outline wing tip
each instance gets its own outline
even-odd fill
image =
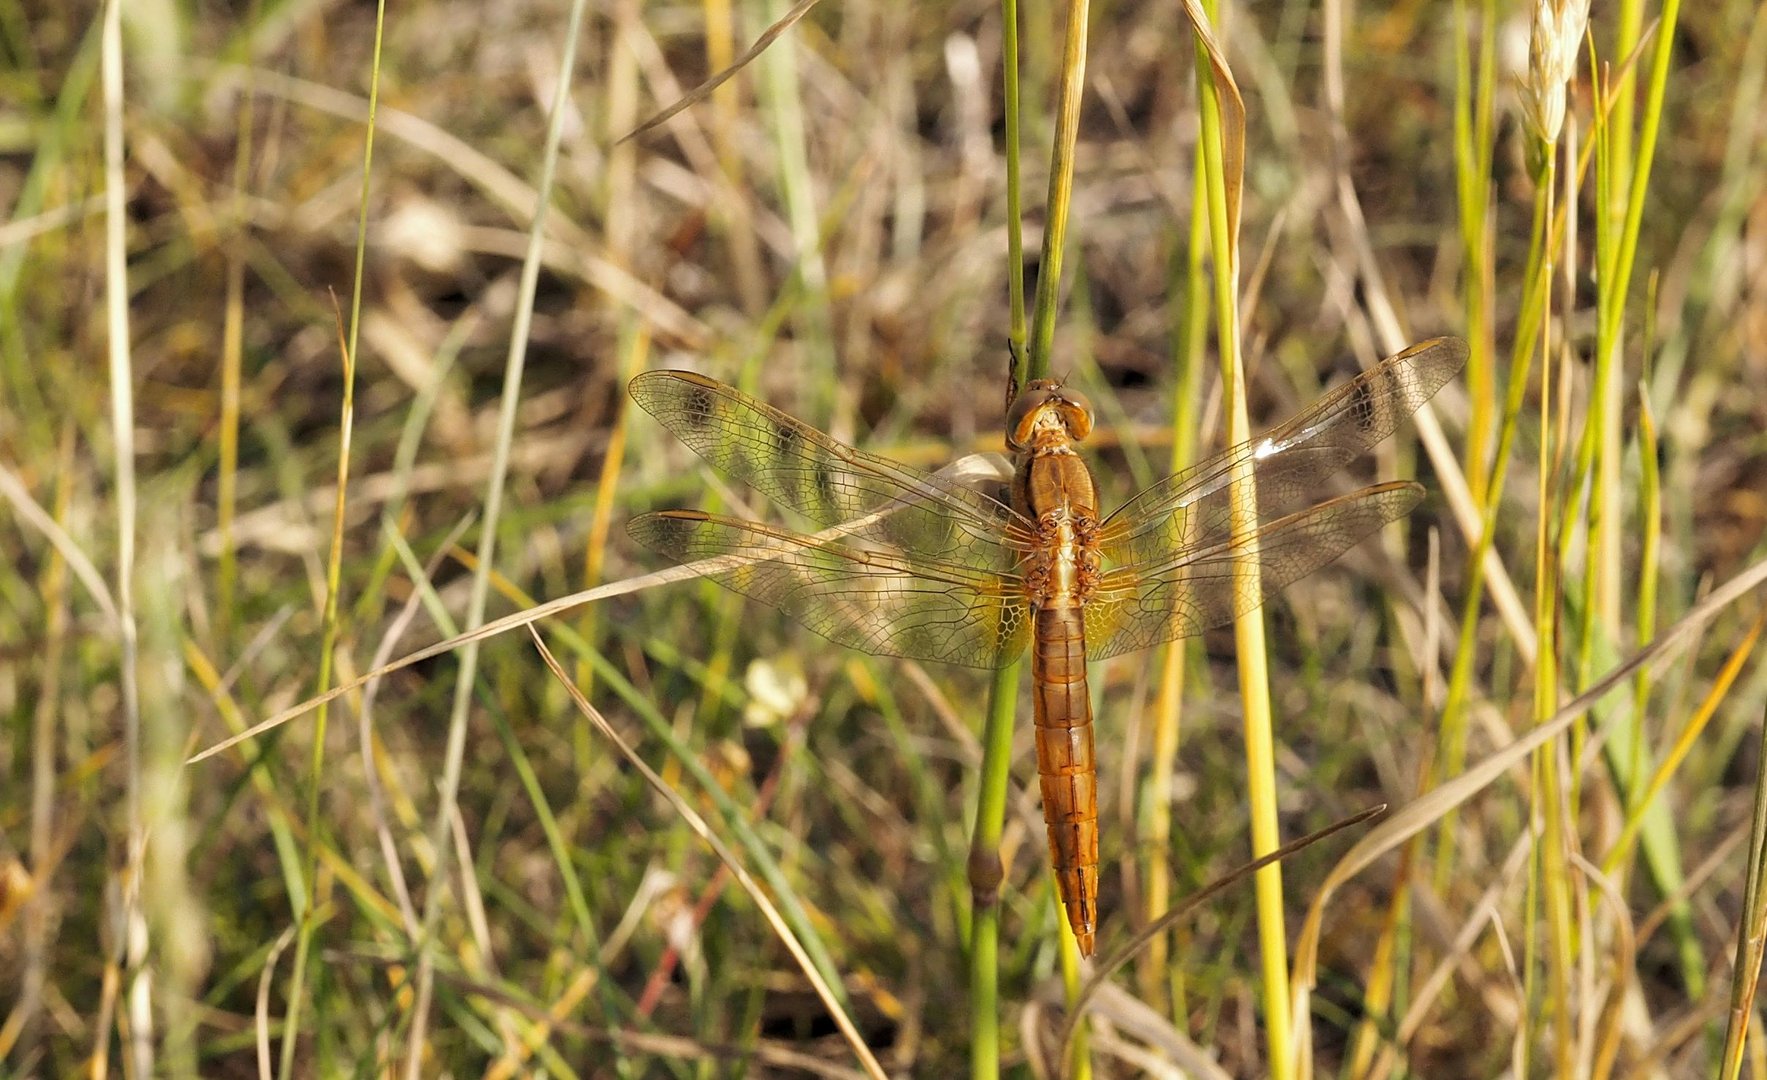
[[[1470,355],[1470,346],[1463,338],[1445,335],[1427,339],[1407,347],[1386,362],[1427,358],[1428,364],[1411,364],[1412,369],[1419,374],[1424,392],[1418,406],[1431,397],[1452,378],[1464,369]]]

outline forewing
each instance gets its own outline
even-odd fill
[[[1177,553],[1164,562],[1117,567],[1103,573],[1097,590],[1083,607],[1089,659],[1096,660],[1201,633],[1256,608],[1282,588],[1339,557],[1344,551],[1413,508],[1424,492],[1416,483],[1395,482],[1370,487],[1271,522],[1239,542],[1230,538]]]
[[[748,597],[771,605],[835,643],[879,655],[993,668],[1024,650],[1030,626],[1025,593],[1016,575],[1006,567],[988,569],[856,548],[836,540],[810,537],[756,523],[694,511],[674,510],[642,515],[628,523],[628,533],[642,545],[685,564],[717,558],[704,575]]]
[[[1255,479],[1259,520],[1283,516],[1318,499],[1326,480],[1350,461],[1392,433],[1398,425],[1461,369],[1468,353],[1464,341],[1440,337],[1410,347],[1331,392],[1283,424],[1142,491],[1109,516],[1100,528],[1099,547],[1108,562],[1122,566],[1169,563],[1188,546],[1207,548],[1229,542],[1231,527],[1231,481],[1242,469],[1249,469]]]
[[[820,526],[854,523],[849,535],[877,541],[928,559],[985,568],[999,564],[1001,544],[1024,547],[1032,530],[1009,507],[979,491],[844,444],[786,414],[705,376],[679,371],[653,371],[639,375],[630,384],[631,397],[689,447],[723,473],[749,485]]]

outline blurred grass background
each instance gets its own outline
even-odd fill
[[[565,4],[418,2],[386,13],[349,443],[337,304],[349,318],[375,24],[372,4],[131,2],[122,13],[121,185],[105,180],[99,9],[0,2],[0,457],[8,484],[0,547],[0,1073],[65,1076],[95,1056],[118,1069],[244,1075],[265,1042],[292,1076],[393,1071],[413,1025],[413,936],[442,840],[455,881],[426,949],[436,972],[417,1074],[850,1075],[856,1067],[826,1008],[717,858],[572,707],[522,634],[487,640],[476,671],[456,817],[432,834],[456,662],[430,659],[340,700],[317,760],[311,715],[187,769],[185,756],[317,692],[395,657],[453,633],[466,611],[520,282],[568,18]],[[1503,4],[1232,8],[1222,37],[1248,104],[1242,312],[1253,426],[1277,421],[1390,348],[1383,325],[1471,338],[1476,368],[1434,402],[1478,497],[1493,495],[1491,549],[1555,645],[1564,688],[1577,691],[1767,551],[1767,35],[1759,6],[1730,0],[1682,12],[1666,53],[1662,121],[1629,287],[1603,297],[1610,196],[1591,173],[1573,204],[1545,359],[1517,381],[1507,360],[1539,261],[1529,232],[1544,192],[1523,97],[1532,9]],[[870,449],[927,467],[998,443],[1009,329],[1000,16],[994,5],[824,4],[705,103],[638,141],[612,141],[740,53],[784,7],[707,2],[591,9],[570,81],[500,517],[491,615],[656,568],[618,527],[634,511],[743,502],[623,400],[625,379],[646,366],[692,366]],[[1527,1058],[1549,1075],[1644,1075],[1711,1075],[1729,1002],[1767,673],[1749,654],[1758,596],[1723,614],[1683,657],[1631,689],[1640,736],[1605,764],[1576,756],[1508,775],[1409,851],[1362,874],[1329,904],[1309,1035],[1313,1069],[1350,1075],[1491,1076]],[[586,607],[543,628],[591,700],[699,811],[776,863],[775,894],[800,906],[864,1041],[891,1072],[954,1076],[969,1062],[967,849],[986,676],[852,655],[703,582]],[[1407,428],[1358,469],[1423,478],[1433,495],[1410,520],[1267,608],[1283,831],[1295,835],[1458,770],[1437,725],[1459,710],[1474,759],[1553,710],[1493,603],[1468,600],[1468,540]],[[1094,458],[1110,506],[1164,472],[1196,281],[1188,261],[1197,127],[1193,45],[1179,4],[1094,4],[1056,367],[1101,406]],[[1231,634],[1176,653],[1186,678],[1176,758],[1155,757],[1156,654],[1098,666],[1105,946],[1249,855]],[[1104,1076],[1205,1055],[1227,1076],[1267,1072],[1251,890],[1226,892],[1120,977],[1095,1012],[1091,1054]],[[1045,871],[1028,722],[1021,721],[1006,830],[999,980],[1007,1067],[1038,1069],[1059,1016],[1058,909]],[[1037,251],[1065,7],[1021,9],[1026,252]],[[133,404],[119,441],[106,312],[107,195],[121,198]],[[1641,782],[1692,719],[1702,725],[1661,792],[1656,852],[1682,884],[1678,914],[1624,831]],[[1595,10],[1592,40],[1616,77],[1657,10]],[[1344,844],[1333,840],[1285,868],[1294,925]],[[1584,53],[1573,70],[1566,153],[1588,144],[1597,115]],[[1525,393],[1503,488],[1487,483],[1504,395]],[[1210,363],[1191,402],[1205,450],[1219,445],[1219,389]],[[328,585],[341,445],[350,459],[336,585]],[[135,528],[119,535],[120,447],[134,469]],[[291,932],[310,903],[311,962],[293,983]],[[1617,332],[1623,346],[1606,392],[1591,357]],[[147,843],[139,877],[124,874],[134,821]],[[1623,200],[1634,134],[1607,165]],[[301,1037],[281,1040],[291,994],[304,1000]],[[1644,35],[1636,70],[1646,84],[1658,39]],[[106,604],[133,608],[129,647]]]

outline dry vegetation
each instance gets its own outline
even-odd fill
[[[425,660],[192,766],[186,756],[470,622],[487,481],[504,474],[488,616],[657,569],[620,523],[656,506],[750,505],[623,399],[626,378],[646,366],[710,372],[864,447],[925,466],[998,444],[1010,328],[998,7],[826,3],[711,100],[631,143],[613,140],[744,49],[783,5],[684,5],[599,4],[579,38],[529,326],[521,280],[570,5],[420,0],[387,11],[357,321],[352,305],[375,5],[318,1],[126,5],[120,176],[106,180],[99,10],[0,0],[0,495],[0,1075],[72,1075],[92,1054],[132,1073],[248,1075],[262,1059],[291,1076],[402,1070],[421,1014],[420,1075],[853,1075],[855,1055],[749,893],[573,702],[522,631],[485,639],[467,684],[457,653]],[[1727,0],[1683,12],[1667,55],[1666,96],[1629,288],[1599,300],[1601,203],[1589,172],[1556,270],[1546,360],[1534,355],[1495,520],[1497,562],[1463,627],[1469,560],[1530,272],[1530,225],[1541,197],[1537,135],[1521,107],[1531,11],[1512,5],[1235,6],[1224,39],[1249,111],[1242,259],[1250,411],[1262,427],[1402,343],[1446,332],[1471,338],[1495,376],[1450,384],[1433,407],[1474,493],[1470,537],[1409,426],[1358,467],[1361,477],[1418,475],[1432,493],[1413,517],[1267,606],[1283,834],[1293,837],[1375,803],[1405,804],[1531,727],[1767,553],[1767,37],[1758,6]],[[1558,1075],[1712,1076],[1724,1040],[1739,926],[1758,901],[1745,880],[1767,671],[1751,654],[1759,591],[1728,605],[1679,653],[1613,695],[1552,752],[1514,766],[1329,897],[1303,1068],[1361,1076]],[[852,654],[703,582],[614,597],[538,624],[571,680],[758,875],[815,940],[859,1035],[891,1073],[946,1077],[972,1067],[967,853],[987,677]],[[1177,2],[1095,5],[1055,368],[1101,405],[1095,458],[1110,505],[1166,470],[1186,314],[1197,95],[1190,30]],[[1251,854],[1232,634],[1191,642],[1176,759],[1153,760],[1161,652],[1098,665],[1105,949]],[[1117,976],[1092,1011],[1091,1066],[1107,1076],[1211,1057],[1221,1076],[1269,1072],[1252,890],[1222,892]],[[1061,1017],[1060,912],[1047,876],[1027,721],[1012,766],[999,961],[1005,1067],[1040,1069]],[[1022,12],[1026,249],[1040,236],[1063,7]],[[1457,63],[1491,104],[1488,229],[1463,229],[1468,149],[1456,154]],[[1290,942],[1352,832],[1285,863]],[[1562,151],[1587,145],[1595,112],[1587,51],[1577,54]],[[434,824],[450,771],[450,700],[467,687],[456,815]],[[119,446],[111,345],[124,312],[133,399]],[[1596,394],[1593,358],[1611,315],[1620,331],[1615,395]],[[1601,5],[1591,34],[1604,64],[1640,29]],[[1221,443],[1214,359],[1193,402],[1205,449]],[[1626,813],[1665,757],[1674,765],[1634,845]],[[107,196],[121,209],[127,280],[107,276]],[[1605,429],[1612,476],[1580,459],[1582,432]],[[1545,627],[1557,695],[1521,640]],[[1641,115],[1657,39],[1645,32],[1636,67]],[[519,389],[504,372],[513,329],[527,351]],[[510,399],[513,444],[498,449],[499,408]],[[1492,601],[1513,582],[1520,629]],[[1468,313],[1487,280],[1490,330]]]

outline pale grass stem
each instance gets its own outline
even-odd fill
[[[150,1075],[154,1068],[152,978],[146,967],[149,955],[142,889],[148,839],[144,807],[144,770],[135,579],[137,518],[134,426],[135,421],[127,259],[124,154],[124,68],[121,0],[107,0],[102,14],[101,49],[104,149],[106,331],[117,516],[116,591],[124,736],[126,846],[112,901],[121,909],[107,913],[120,930],[111,943],[104,983],[126,997],[125,1059],[139,1075]],[[95,1029],[95,1060],[108,1060],[109,1020]]]
[[[565,119],[571,112],[571,87],[586,1],[573,0],[567,19],[563,50],[559,59],[533,217],[530,224],[502,381],[493,457],[476,554],[478,558],[463,624],[468,632],[478,629],[484,621],[509,459],[521,397],[523,372],[546,235],[545,226]],[[450,823],[455,813],[466,740],[467,717],[477,675],[478,641],[470,639],[461,650],[449,721],[438,802],[429,837],[435,860],[425,898],[411,1023],[406,1041],[405,1075],[411,1080],[421,1076],[434,973],[434,934],[444,898],[449,894]]]
[[[1239,221],[1245,154],[1245,109],[1225,55],[1213,32],[1221,8],[1204,0],[1187,0],[1186,6],[1196,37],[1200,165],[1204,172],[1214,278],[1216,330],[1227,420],[1225,441],[1232,446],[1250,437],[1240,326],[1239,285]],[[1263,856],[1281,847],[1275,772],[1275,750],[1263,613],[1256,609],[1236,616],[1233,624],[1238,667],[1253,856]],[[1272,863],[1254,875],[1267,1067],[1275,1080],[1290,1080],[1297,1067],[1289,991],[1288,952],[1280,865]],[[1236,544],[1256,526],[1256,496],[1249,465],[1233,477],[1233,531]],[[1256,564],[1249,562],[1238,571],[1256,581]]]

